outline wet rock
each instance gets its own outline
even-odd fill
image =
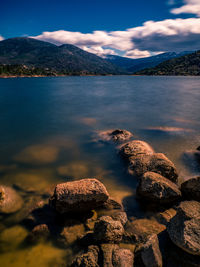
[[[177,213],[171,220],[167,226],[167,230],[169,235],[172,242],[183,250],[191,254],[200,256],[200,203],[195,201],[184,201],[179,205],[177,209]]]
[[[116,210],[114,209],[119,210],[123,210],[123,205],[115,200],[110,198],[102,204],[101,208],[108,210]]]
[[[95,224],[94,229],[94,237],[97,242],[102,243],[118,243],[122,240],[123,232],[124,234],[124,229],[120,221],[116,221],[111,218],[112,217],[106,216],[101,216]]]
[[[157,235],[151,235],[148,240],[143,247],[142,251],[141,252],[141,257],[144,264],[144,266],[149,267],[162,267],[162,256],[160,251],[159,244],[158,240]]]
[[[89,248],[88,246],[88,251],[85,253],[76,257],[71,266],[72,267],[99,267],[98,260],[98,256],[99,248],[96,246],[90,246]]]
[[[101,266],[106,267],[114,267],[112,261],[113,256],[113,252],[114,250],[119,248],[118,245],[114,244],[102,244],[100,245],[101,259]]]
[[[99,138],[104,141],[122,142],[129,140],[133,135],[132,133],[126,130],[120,129],[114,129],[116,130],[112,130],[102,131],[98,133]]]
[[[155,153],[152,155],[146,154],[142,154],[135,156],[133,156],[129,158],[129,173],[132,175],[141,176],[146,172],[154,172],[159,174],[175,183],[177,182],[178,174],[175,166],[164,154],[160,153]]]
[[[125,249],[119,248],[121,249],[114,249],[113,253],[112,258],[113,267],[133,267],[134,260],[134,256],[132,252],[130,250],[126,249]]]
[[[185,198],[195,200],[200,201],[200,176],[196,177],[190,179],[186,181],[181,184],[181,191],[183,195]]]
[[[89,230],[93,230],[94,228],[95,221],[97,220],[97,215],[96,211],[93,210],[92,212],[93,214],[90,218],[86,219],[85,225],[84,223],[86,229]]]
[[[120,151],[119,152],[122,157],[126,159],[132,156],[142,155],[145,154],[151,155],[155,152],[154,151],[149,144],[143,141],[137,140],[133,140],[120,147]]]
[[[10,187],[1,185],[0,188],[0,213],[7,213],[5,214],[13,213],[19,210],[23,205],[23,201],[22,199],[16,191]]]
[[[127,223],[128,220],[126,212],[120,211],[118,212],[116,212],[111,215],[112,218],[117,221],[120,221],[123,226]]]
[[[176,210],[172,208],[171,208],[167,210],[166,210],[163,212],[158,213],[156,216],[157,221],[162,224],[167,225],[172,218],[176,215]]]
[[[28,241],[32,242],[36,242],[42,239],[44,239],[44,240],[48,238],[50,234],[48,226],[45,224],[42,224],[35,226],[31,232],[28,237]]]
[[[70,226],[66,227],[65,226],[59,236],[58,241],[59,244],[63,246],[61,247],[67,247],[71,245],[80,238],[82,237],[85,232],[85,229],[83,224],[77,224]]]
[[[154,220],[146,219],[137,219],[130,222],[130,221],[126,224],[125,231],[125,232],[123,236],[123,242],[126,243],[145,243],[152,234],[158,234],[166,230],[166,229],[165,225],[161,224]]]
[[[109,197],[109,195],[105,187],[101,182],[96,179],[82,179],[82,180],[58,184],[55,189],[54,194],[50,199],[50,205],[56,209],[59,213],[74,212],[81,212],[94,209],[100,206],[105,202],[106,202]]]
[[[169,180],[158,174],[153,172],[146,172],[141,178],[139,184],[137,188],[137,194],[143,199],[149,200],[158,203],[166,204],[168,203],[172,203],[177,200],[181,198],[181,193],[177,185]]]

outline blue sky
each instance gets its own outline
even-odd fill
[[[19,36],[28,36],[35,37],[40,40],[49,41],[56,44],[69,43],[79,46],[81,48],[99,55],[116,54],[123,55],[136,58],[167,51],[172,51],[195,50],[200,49],[200,0],[131,0],[100,0],[76,0],[72,1],[64,0],[59,0],[55,1],[51,0],[22,0],[18,1],[14,0],[1,0],[0,17],[0,31],[1,39]]]

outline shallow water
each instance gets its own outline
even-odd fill
[[[195,149],[200,145],[200,77],[160,77],[108,76],[106,77],[73,77],[0,79],[0,183],[15,186],[26,202],[32,201],[33,196],[38,200],[52,189],[53,185],[59,182],[88,177],[95,177],[103,181],[112,197],[125,204],[129,215],[137,217],[150,216],[146,211],[142,210],[135,198],[135,192],[136,180],[126,174],[125,167],[117,154],[113,145],[97,141],[95,133],[100,130],[119,128],[124,128],[134,133],[134,138],[144,140],[151,144],[157,152],[163,152],[175,163],[179,171],[180,179],[184,179],[199,172],[191,162],[183,160],[183,152]],[[50,243],[41,243],[28,247],[20,243],[10,247],[9,242],[12,238],[8,236],[8,249],[1,250],[0,261],[0,266],[34,266],[34,258],[39,256],[40,260],[39,266],[62,266],[64,260],[67,256],[65,251]],[[0,229],[15,227],[21,223],[19,213],[5,218],[1,215],[2,223]],[[159,127],[172,127],[163,129]],[[71,253],[69,248],[67,255]]]

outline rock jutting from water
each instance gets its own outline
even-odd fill
[[[110,142],[108,141],[119,142],[124,142],[129,140],[133,135],[132,133],[126,130],[120,129],[114,129],[116,130],[112,130],[102,131],[98,132],[98,137],[100,140]]]
[[[167,229],[169,236],[173,243],[183,250],[190,254],[196,255],[200,256],[200,203],[196,201],[183,201],[185,202],[181,202],[177,209],[177,213],[176,214],[170,221],[167,226]]]
[[[13,213],[17,211],[22,208],[23,202],[23,201],[19,194],[12,188],[7,186],[1,185],[0,186],[0,213],[7,213],[5,214]]]
[[[155,202],[155,203],[166,204],[172,203],[175,201],[179,200],[181,196],[181,192],[176,184],[156,173],[152,172],[146,172],[140,179],[139,184],[137,188],[137,193],[141,199],[145,200],[149,200]]]
[[[69,212],[82,212],[94,209],[100,206],[108,200],[109,195],[105,187],[101,182],[96,179],[83,179],[81,180],[75,181],[58,184],[55,188],[54,194],[49,201],[51,207],[55,208],[56,211],[62,214]]]
[[[183,196],[187,199],[195,200],[200,201],[200,176],[198,176],[196,177],[190,178],[190,179],[186,181],[181,184],[181,189]]]

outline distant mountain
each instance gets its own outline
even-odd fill
[[[196,76],[200,75],[200,49],[199,51],[177,58],[176,58],[169,60],[163,62],[154,68],[150,68],[142,70],[143,71],[136,72],[136,74],[143,75],[196,75]]]
[[[30,38],[18,37],[20,38],[13,38],[0,41],[0,74],[4,73],[6,70],[8,75],[13,70],[16,74],[19,70],[21,75],[29,73],[28,75],[35,74],[45,74],[49,75],[66,74],[83,74],[102,74],[100,75],[109,74],[120,74],[124,72],[117,66],[93,54],[87,52],[75,46],[69,44],[65,44],[60,46]]]
[[[175,58],[188,54],[192,53],[194,51],[183,51],[185,52],[180,52],[178,53],[174,52],[170,52],[164,53],[154,56],[136,59],[134,59],[123,57],[112,55],[108,55],[106,58],[108,61],[116,65],[125,70],[129,73],[133,73],[140,70],[147,68],[154,67],[162,62],[170,59]]]

